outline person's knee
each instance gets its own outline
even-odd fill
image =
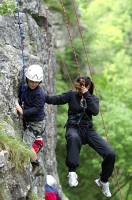
[[[36,161],[37,157],[37,155],[33,148],[31,148],[31,157],[30,158],[31,162]]]
[[[69,131],[66,135],[66,138],[72,140],[80,139],[79,138],[79,136],[76,132],[72,131],[70,133]]]
[[[112,159],[115,160],[116,155],[114,150],[112,148],[108,153],[108,155],[107,156]]]
[[[82,145],[81,139],[78,135],[74,134],[72,134],[68,137],[67,138],[67,144],[70,145],[78,146],[80,148]]]
[[[81,140],[80,137],[76,134],[71,134],[69,138],[70,141],[75,142],[79,142],[79,144]]]

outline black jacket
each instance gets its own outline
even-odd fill
[[[69,91],[65,93],[60,94],[62,95],[50,96],[46,95],[46,103],[56,105],[62,105],[68,103],[69,106],[68,111],[68,117],[78,114],[83,112],[83,108],[80,106],[80,102],[82,97],[78,95],[79,94],[75,91],[69,90],[71,91]],[[88,92],[87,91],[84,95],[84,100],[85,98],[87,105],[87,109],[86,107],[85,112],[90,120],[92,119],[92,115],[96,116],[99,112],[99,99],[94,95],[92,95]]]
[[[23,113],[23,117],[26,119],[24,120],[29,119],[33,121],[38,121],[42,120],[45,116],[44,108],[46,97],[46,95],[41,87],[38,85],[35,89],[31,89],[27,86],[25,87],[25,91],[23,97],[24,106]],[[20,100],[21,98],[21,91],[20,89],[19,98]]]

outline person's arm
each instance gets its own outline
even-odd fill
[[[62,200],[62,199],[57,189],[55,187],[56,191],[56,194],[57,200]]]
[[[87,91],[88,92],[84,93],[84,98],[86,99],[87,105],[87,109],[86,110],[91,113],[91,114],[95,116],[98,115],[99,111],[99,98],[94,95],[92,95]]]
[[[15,105],[16,110],[20,113],[19,114],[23,115],[22,102],[23,98],[21,97],[23,97],[26,90],[26,88],[28,87],[24,86],[21,85],[19,89],[18,96],[18,98]],[[23,96],[22,95],[22,86],[23,88],[24,92],[23,90]]]
[[[39,110],[42,109],[43,109],[44,99],[44,97],[40,94],[36,94],[38,95],[35,95],[32,103],[32,107],[30,108],[24,109],[23,112],[23,116],[26,117],[36,114],[38,114]]]
[[[61,195],[60,197],[59,193],[57,193],[57,200],[62,200]]]
[[[39,94],[38,94],[36,95],[35,95],[32,103],[32,107],[28,108],[27,108],[23,110],[20,105],[17,105],[15,106],[18,112],[25,117],[31,116],[37,114],[41,108],[42,109],[43,109],[44,103],[45,101],[43,96]]]
[[[70,95],[71,91],[68,91],[68,92],[60,94],[60,95],[51,96],[47,95],[46,98],[46,103],[49,104],[58,105],[62,105],[68,103],[70,100]]]
[[[23,115],[23,110],[21,106],[17,103],[15,106],[16,110],[22,115]]]

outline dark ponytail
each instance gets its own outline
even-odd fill
[[[90,94],[93,94],[94,89],[94,85],[90,78],[91,77],[83,76],[78,76],[76,80],[76,82],[80,83],[81,78],[82,79],[85,80],[85,85],[87,88],[88,84],[90,86],[89,91]]]
[[[93,94],[94,89],[94,85],[92,81],[91,82],[89,90],[89,93],[92,94]]]

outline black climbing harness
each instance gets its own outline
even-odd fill
[[[68,116],[68,119],[64,127],[64,128],[68,128],[68,126],[77,127],[79,130],[80,133],[80,127],[85,126],[85,127],[89,127],[93,125],[93,124],[91,120],[87,114],[86,114],[85,110],[87,107],[87,103],[85,99],[83,97],[80,102],[80,106],[81,106],[83,111],[81,113],[73,114],[72,116],[72,114]]]
[[[33,132],[33,133],[35,137],[42,136],[42,135],[45,131],[45,127],[44,129],[41,133],[38,131],[33,129],[30,125],[26,124],[26,129],[27,127],[29,131]]]
[[[88,116],[85,112],[85,106],[83,109],[83,112],[73,115],[69,115],[68,119],[64,127],[65,128],[66,127],[67,128],[69,126],[78,127],[78,128],[82,126],[87,126],[88,128],[91,124],[92,126],[92,122]]]

